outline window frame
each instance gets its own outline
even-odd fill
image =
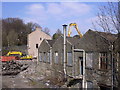
[[[43,52],[43,62],[45,62],[46,64],[47,59],[46,52]]]
[[[99,69],[103,70],[107,70],[108,68],[108,53],[106,52],[100,52],[99,55]],[[104,59],[105,59],[105,60],[104,61]]]
[[[40,38],[40,42],[42,40],[41,36]]]
[[[37,43],[36,46],[37,50],[39,46],[38,45]]]
[[[47,62],[50,63],[50,52],[47,52]]]
[[[58,51],[55,51],[54,54],[54,63],[57,64],[59,63],[59,57],[58,53],[59,55]],[[57,61],[56,58],[56,56],[57,57]],[[57,52],[57,56],[56,55]]]
[[[117,64],[116,62],[117,71],[119,71],[119,70],[118,67],[119,69],[119,64],[120,52],[117,52]]]
[[[93,55],[95,54],[93,52],[86,52],[86,66],[87,68],[93,68]],[[87,59],[87,53],[89,57],[89,59]],[[88,64],[88,60],[89,60],[90,64]],[[91,65],[90,65],[91,64]]]
[[[72,52],[67,52],[67,66],[73,66],[73,59],[72,58],[74,57],[72,56]],[[70,60],[72,61],[69,63],[69,57],[68,54],[71,54],[71,59]],[[71,64],[70,64],[71,63]]]
[[[82,75],[83,75],[83,57],[79,57],[79,63],[78,61],[79,65],[79,74]]]
[[[44,53],[40,52],[39,55],[39,61],[42,62],[43,61],[42,57],[43,59],[42,54]]]

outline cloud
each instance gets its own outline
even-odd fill
[[[55,28],[53,27],[58,28],[56,27],[66,23],[67,24],[74,22],[78,23],[78,24],[82,29],[83,34],[87,29],[86,26],[88,25],[89,27],[88,22],[85,21],[89,18],[87,17],[86,16],[90,14],[93,7],[90,5],[84,3],[76,2],[78,3],[72,2],[62,2],[60,3],[39,3],[33,4],[26,6],[25,11],[27,17],[24,17],[24,19],[26,22],[30,22],[31,21],[39,24],[43,27],[45,26],[49,28]]]
[[[43,17],[47,17],[46,13],[45,8],[42,4],[33,4],[26,7],[26,14],[30,14],[28,15],[35,17],[37,16],[38,18],[38,16]]]
[[[69,17],[72,15],[76,15],[76,16],[85,14],[89,12],[91,7],[85,4],[81,3],[49,3],[47,6],[47,12],[52,15],[58,15],[62,16]]]
[[[52,3],[48,3],[50,4],[47,4],[47,8],[46,12],[49,14],[54,15],[59,15],[63,13],[64,11],[62,8],[61,4]]]
[[[68,9],[68,13],[69,11],[72,15],[73,13],[74,11],[74,15],[76,12],[76,16],[78,14],[85,14],[89,12],[91,8],[89,5],[81,3],[63,3],[61,4],[65,10],[65,7],[67,11]]]
[[[32,16],[39,16],[40,18],[49,19],[52,17],[55,17],[57,21],[58,20],[59,20],[63,18],[69,18],[73,16],[74,18],[74,16],[76,17],[89,13],[91,8],[89,5],[82,3],[75,3],[69,2],[71,3],[48,3],[44,4],[42,3],[38,4],[34,4],[27,6],[26,11],[26,13]]]

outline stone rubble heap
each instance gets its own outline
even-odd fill
[[[28,65],[26,64],[21,64],[20,62],[14,61],[9,61],[2,63],[2,75],[16,75],[22,71],[27,69],[28,67]]]

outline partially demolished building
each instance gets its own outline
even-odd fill
[[[64,70],[63,64],[65,63],[66,65],[65,69],[66,69],[67,74],[67,78],[70,83],[71,80],[75,80],[79,85],[77,85],[80,88],[98,88],[102,89],[106,88],[110,88],[112,84],[111,82],[112,80],[112,70],[111,65],[112,67],[111,60],[112,60],[111,53],[111,47],[112,43],[116,40],[116,35],[108,33],[100,32],[96,31],[88,30],[83,36],[82,38],[71,37],[67,37],[66,44],[67,48],[66,49],[67,53],[66,54],[67,57],[66,62],[63,61],[63,36],[61,36],[56,40],[48,40],[44,39],[41,44],[38,50],[38,54],[39,64],[42,69],[44,69],[45,73],[47,72],[45,71],[49,71],[49,75],[52,77],[55,77],[62,81],[64,78]],[[75,87],[77,86],[75,85],[72,86],[72,84],[68,83],[68,87]],[[84,66],[85,64],[85,68]]]

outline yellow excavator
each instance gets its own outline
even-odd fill
[[[68,36],[69,38],[72,32],[71,29],[72,26],[74,26],[78,33],[81,39],[82,35],[80,31],[79,32],[78,25],[75,23],[70,23],[69,25],[68,32]]]
[[[9,51],[7,54],[7,56],[16,56],[17,59],[24,60],[32,60],[32,56],[21,53],[23,52],[17,51]]]

